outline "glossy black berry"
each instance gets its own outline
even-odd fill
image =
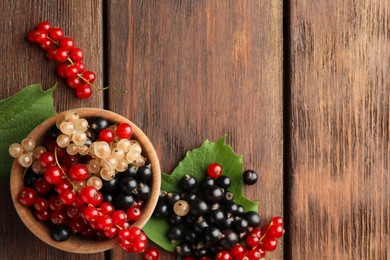
[[[128,168],[122,173],[118,174],[118,176],[123,177],[136,177],[137,173],[137,167],[132,164],[129,164]]]
[[[223,230],[226,229],[230,229],[232,225],[235,220],[233,216],[226,216],[224,220],[218,225],[219,228]]]
[[[170,223],[172,225],[178,225],[182,223],[183,223],[183,217],[179,216],[175,214],[171,213],[168,218],[167,221],[168,219],[168,223]]]
[[[108,193],[102,193],[103,197],[103,201],[106,202],[114,203],[114,196],[112,194]]]
[[[47,135],[50,139],[55,140],[56,140],[56,139],[61,133],[60,129],[54,124],[48,131],[48,134]]]
[[[259,227],[261,223],[261,219],[258,213],[253,211],[249,211],[244,214],[245,219],[248,221],[249,226],[254,227]]]
[[[183,191],[188,192],[194,190],[196,188],[197,182],[196,178],[194,176],[187,174],[181,178],[179,182],[179,186]]]
[[[208,187],[214,185],[215,183],[214,179],[211,178],[207,176],[201,180],[199,184],[199,186],[200,190],[204,190]]]
[[[197,198],[197,195],[193,192],[187,192],[182,194],[181,193],[181,198],[186,201],[190,203],[192,201]]]
[[[207,250],[203,248],[198,248],[200,249],[196,248],[198,249],[194,250],[194,255],[196,259],[200,259],[205,256],[206,256],[207,252]]]
[[[170,229],[168,233],[168,239],[172,242],[178,241],[179,240],[183,238],[184,234],[185,231],[183,227],[179,226],[175,226],[171,228]]]
[[[137,179],[141,181],[142,182],[150,182],[150,181],[152,178],[152,171],[150,167],[146,166],[143,166],[139,167],[136,173]]]
[[[175,203],[176,202],[181,199],[181,195],[179,193],[175,192],[169,192],[166,197],[167,203],[171,206],[173,206]]]
[[[120,180],[119,187],[119,188],[122,193],[130,195],[132,193],[137,189],[138,185],[138,183],[135,178],[131,177],[124,177]]]
[[[185,242],[196,243],[198,239],[198,236],[193,230],[190,229],[186,230],[183,238],[183,239]]]
[[[190,256],[192,253],[192,248],[190,244],[188,243],[182,243],[180,244],[175,248],[176,252],[177,255],[182,257],[186,256]]]
[[[155,217],[159,218],[163,218],[167,217],[170,213],[169,207],[165,200],[165,199],[159,201],[158,202],[154,210],[153,215]]]
[[[205,232],[209,227],[209,225],[205,219],[201,218],[199,218],[196,222],[194,226],[193,227],[194,232],[200,235],[203,235]]]
[[[238,214],[239,210],[239,205],[233,202],[229,203],[225,206],[225,212],[231,215],[236,216]]]
[[[90,128],[95,134],[99,134],[101,130],[108,127],[109,125],[108,121],[104,118],[102,117],[94,117],[88,120],[89,122]]]
[[[115,203],[119,209],[126,211],[126,210],[134,204],[134,199],[132,195],[121,194],[117,194],[115,198]]]
[[[252,185],[256,183],[258,179],[258,177],[257,173],[253,170],[246,170],[245,172],[244,170],[242,177],[243,175],[243,180],[245,184],[250,185]]]
[[[71,233],[68,227],[66,226],[58,225],[60,226],[54,226],[51,230],[51,235],[52,239],[58,242],[67,241],[65,240],[69,239]]]
[[[217,226],[221,226],[225,220],[225,216],[224,212],[220,209],[216,209],[218,210],[213,210],[209,212],[208,218],[209,222]]]
[[[230,187],[231,183],[231,181],[229,177],[225,175],[223,175],[221,176],[215,180],[215,185],[216,185],[224,189],[228,189]]]
[[[224,193],[223,189],[218,186],[214,185],[207,187],[204,192],[204,196],[207,201],[212,203],[219,202],[223,197]]]
[[[117,177],[114,177],[114,178],[108,181],[103,180],[102,183],[103,184],[101,190],[104,193],[112,193],[116,192],[118,188],[119,182]]]
[[[191,202],[190,207],[190,213],[194,216],[201,216],[205,215],[208,211],[208,207],[207,203],[203,200],[199,198],[196,198],[195,200]]]
[[[23,182],[25,187],[33,187],[34,182],[43,176],[41,175],[39,175],[33,172],[31,168],[32,167],[29,167],[24,174],[23,178]]]
[[[248,221],[244,218],[237,218],[232,224],[232,229],[238,233],[246,232],[245,231],[247,228],[248,230],[249,225]]]
[[[145,201],[150,197],[151,193],[151,189],[149,185],[142,183],[141,182],[138,186],[136,193],[137,200],[138,199],[144,201]]]
[[[227,229],[222,231],[223,237],[220,241],[219,244],[221,247],[227,250],[228,250],[234,246],[239,240],[237,233],[236,233],[230,229]]]
[[[220,240],[223,236],[220,230],[216,227],[211,227],[206,231],[205,240],[208,244],[209,243],[213,244],[219,242]]]

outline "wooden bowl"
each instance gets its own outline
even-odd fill
[[[160,191],[161,177],[161,172],[158,158],[155,150],[148,138],[136,125],[124,117],[113,112],[101,109],[89,108],[79,108],[66,111],[58,114],[48,119],[34,129],[27,137],[34,139],[39,145],[43,140],[45,135],[51,126],[55,124],[57,120],[63,118],[67,112],[71,111],[77,113],[83,118],[98,116],[103,117],[113,123],[119,123],[126,122],[132,125],[133,133],[132,139],[136,140],[141,144],[143,156],[147,158],[147,162],[151,164],[153,174],[152,181],[152,188],[151,195],[144,207],[142,217],[131,225],[142,228],[150,218],[156,205]],[[69,239],[63,242],[56,242],[51,237],[49,228],[47,224],[39,222],[34,218],[32,211],[30,207],[26,207],[20,204],[17,199],[19,193],[24,186],[23,181],[23,176],[24,168],[20,166],[16,160],[14,160],[11,172],[10,185],[12,198],[15,208],[21,219],[30,231],[40,239],[50,245],[61,250],[74,253],[93,253],[105,251],[113,248],[117,243],[117,238],[103,240],[99,240],[95,238],[87,239],[73,234]]]

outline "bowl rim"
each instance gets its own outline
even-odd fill
[[[38,143],[42,141],[42,135],[62,117],[67,113],[74,112],[83,118],[98,116],[108,119],[109,122],[114,123],[126,122],[132,126],[133,134],[132,139],[138,140],[141,145],[143,154],[151,165],[152,171],[152,180],[151,194],[143,209],[140,219],[130,225],[142,228],[150,218],[157,203],[161,184],[161,170],[157,154],[150,140],[142,130],[130,120],[114,112],[108,110],[97,108],[76,108],[61,112],[49,118],[34,128],[27,137],[34,139]],[[85,254],[102,252],[114,248],[117,238],[100,240],[83,238],[72,234],[70,238],[63,242],[58,242],[53,240],[50,235],[49,229],[46,223],[42,223],[36,220],[32,212],[31,207],[27,207],[20,204],[17,198],[20,191],[24,186],[22,176],[25,169],[14,159],[11,170],[10,183],[10,190],[13,203],[16,210],[20,218],[25,225],[34,235],[47,244],[58,249],[68,252],[75,253],[85,253]]]

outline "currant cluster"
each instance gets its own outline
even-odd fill
[[[245,212],[244,207],[233,200],[234,194],[229,189],[231,182],[230,178],[222,174],[222,167],[216,163],[208,165],[207,173],[203,179],[198,180],[192,175],[188,174],[183,176],[178,183],[178,186],[182,192],[169,192],[161,191],[158,203],[153,214],[154,217],[166,219],[170,226],[167,236],[170,241],[178,244],[176,248],[176,254],[185,259],[234,259],[232,258],[223,258],[226,251],[230,256],[230,251],[237,246],[239,242],[252,237],[256,230],[259,230],[260,222],[260,217],[258,213],[253,211]],[[243,255],[246,256],[247,252]]]
[[[61,28],[53,27],[47,22],[42,22],[37,25],[36,29],[28,32],[27,37],[29,42],[38,44],[42,50],[46,51],[46,55],[49,60],[56,61],[60,63],[57,68],[57,72],[60,77],[66,79],[67,84],[70,88],[75,89],[76,96],[83,99],[91,96],[93,84],[96,78],[95,72],[85,70],[85,66],[83,62],[84,55],[82,50],[75,47],[74,39],[64,36],[64,32]]]
[[[20,144],[14,143],[9,148],[9,152],[26,170],[23,177],[24,186],[18,197],[19,202],[25,206],[32,207],[34,216],[37,220],[51,225],[52,238],[57,241],[66,241],[72,234],[78,234],[84,237],[111,238],[118,236],[120,246],[128,252],[142,252],[146,249],[147,237],[140,229],[130,228],[130,224],[140,218],[144,203],[149,199],[151,192],[152,173],[151,166],[145,164],[146,160],[142,155],[142,147],[136,140],[132,140],[132,129],[129,123],[111,124],[103,117],[80,118],[78,114],[69,112],[50,129],[42,146],[36,146],[34,139],[24,138]]]

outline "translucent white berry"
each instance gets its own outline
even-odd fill
[[[26,138],[22,140],[21,144],[24,150],[29,152],[34,150],[34,149],[36,145],[36,144],[35,140],[34,140],[30,138]]]
[[[128,167],[128,163],[126,159],[121,159],[117,161],[119,162],[118,163],[115,169],[116,171],[120,172],[124,172]]]
[[[74,124],[77,131],[84,132],[88,129],[88,121],[86,119],[82,118],[79,119],[74,121]]]
[[[33,160],[32,157],[32,153],[24,153],[18,157],[18,161],[20,164],[21,165],[26,168],[32,165]]]
[[[86,136],[85,132],[79,132],[79,131],[75,133],[72,136],[72,140],[76,145],[81,146],[85,144],[87,140],[87,136]]]
[[[33,156],[35,159],[39,159],[40,155],[45,152],[46,152],[46,148],[42,146],[39,146],[35,148],[33,152]]]
[[[69,144],[66,148],[66,150],[68,154],[74,156],[72,155],[76,155],[79,151],[79,149],[77,145],[73,143]]]
[[[87,186],[93,186],[98,190],[100,190],[103,184],[101,179],[100,178],[95,176],[91,176],[87,181]]]
[[[9,149],[9,153],[12,157],[17,158],[21,155],[23,154],[24,150],[21,144],[15,143],[14,143],[10,145]]]
[[[129,151],[130,149],[131,144],[130,140],[126,139],[122,139],[118,141],[117,144],[117,148],[118,148],[124,151],[125,153]]]
[[[67,147],[70,143],[71,140],[70,140],[69,136],[64,134],[60,134],[57,138],[56,141],[57,145],[62,148],[63,148]]]
[[[99,142],[95,142],[93,149],[94,149],[94,154],[99,158],[104,158],[108,157],[111,153],[111,149],[108,143],[103,141],[97,141]]]
[[[73,112],[67,112],[65,115],[65,121],[72,122],[74,122],[79,119],[79,115],[77,113]]]
[[[60,125],[60,129],[62,133],[68,135],[72,135],[76,130],[74,123],[65,121],[63,121]]]
[[[100,172],[100,177],[104,180],[108,181],[113,179],[115,176],[115,171],[107,169],[108,168],[102,168]]]
[[[93,174],[99,173],[100,169],[101,169],[100,162],[98,160],[94,159],[88,162],[87,167],[88,171]]]

